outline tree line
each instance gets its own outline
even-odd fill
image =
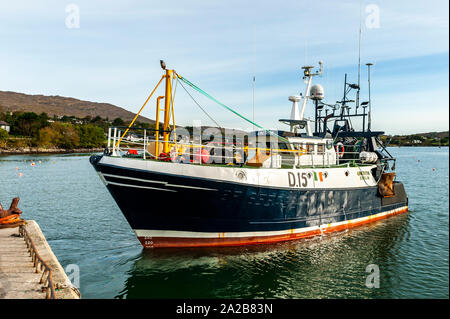
[[[108,118],[104,119],[99,116],[93,117],[87,116],[83,118],[78,118],[74,116],[50,117],[45,113],[37,114],[33,112],[0,112],[0,121],[6,121],[10,126],[10,132],[0,129],[0,147],[6,148],[11,147],[27,147],[58,148],[70,149],[81,148],[96,148],[105,146],[107,135],[106,133],[109,126],[122,126],[130,124],[120,118],[116,118],[111,121]],[[147,128],[151,128],[152,124],[136,122],[134,126]]]
[[[447,136],[438,136],[438,134],[429,133],[426,135],[422,135],[416,134],[400,136],[399,135],[389,136],[384,135],[380,137],[384,144],[389,143],[390,146],[449,146],[449,137],[447,131]]]

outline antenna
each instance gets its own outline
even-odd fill
[[[362,0],[360,0],[360,18],[359,33],[359,37],[358,56],[358,89],[356,95],[356,110],[358,109],[359,105],[360,85],[360,75],[361,55],[361,47],[362,27],[362,12]]]
[[[255,123],[255,45],[255,26],[253,26],[253,49],[253,72],[252,91],[252,122]],[[255,131],[255,126],[253,123],[253,131]]]
[[[255,120],[255,76],[253,76],[252,86],[253,90],[253,96],[252,103],[253,115],[252,120],[254,124]],[[253,123],[253,130],[255,130],[255,126]]]
[[[307,36],[306,34],[305,41],[305,65],[309,65],[308,62],[308,41]]]
[[[368,86],[369,100],[369,104],[368,121],[368,131],[372,130],[371,129],[371,92],[370,87],[371,89],[370,82],[370,66],[374,65],[372,63],[368,63],[366,64],[368,67]]]

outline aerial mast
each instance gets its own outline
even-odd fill
[[[361,23],[362,19],[361,8],[362,8],[361,1],[360,2],[360,16],[359,35],[358,55],[358,86],[356,96],[356,112],[359,107],[360,95],[360,78],[361,60],[361,43],[362,31],[362,27]]]
[[[300,120],[304,120],[304,116],[307,102],[310,97],[310,90],[312,81],[312,77],[321,75],[323,72],[323,62],[319,60],[319,70],[314,73],[310,72],[313,67],[314,66],[305,66],[301,68],[304,70],[304,75],[303,79],[306,80],[307,78],[307,86],[305,90],[305,95],[303,98],[302,105],[300,113]],[[308,135],[312,135],[311,129],[310,128],[308,123],[306,126],[307,127]]]
[[[371,129],[371,93],[370,76],[370,66],[374,65],[372,63],[368,63],[366,64],[368,67],[368,85],[369,103],[368,121],[368,131],[372,130]]]

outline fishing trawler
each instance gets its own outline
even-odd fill
[[[321,61],[317,70],[312,66],[303,67],[303,78],[306,84],[305,93],[288,97],[292,104],[290,118],[279,120],[290,128],[285,130],[267,130],[216,99],[175,71],[166,68],[165,62],[160,62],[164,72],[161,79],[129,126],[109,128],[108,145],[103,154],[91,156],[90,161],[144,247],[180,247],[225,246],[271,243],[299,239],[347,229],[405,212],[408,208],[408,200],[403,184],[395,179],[395,161],[379,138],[384,132],[371,130],[371,101],[359,103],[360,84],[349,84],[345,75],[344,98],[333,105],[324,103],[324,90],[319,84],[312,85],[312,79],[323,72]],[[200,93],[259,129],[240,136],[236,130],[227,135],[220,127],[203,130],[193,127],[193,133],[175,125],[174,100],[178,83]],[[133,129],[134,122],[164,80],[166,93],[156,98],[156,129]],[[314,120],[304,117],[308,102],[314,106],[315,115]],[[362,128],[357,130],[352,124],[352,118],[362,120]],[[347,99],[352,90],[357,92],[355,101]],[[159,127],[161,111],[163,115],[163,127]],[[164,107],[160,108],[160,100],[164,100]]]

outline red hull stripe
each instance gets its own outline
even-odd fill
[[[172,237],[137,237],[145,248],[168,247],[200,247],[235,246],[257,244],[273,243],[311,237],[327,233],[336,232],[356,227],[390,217],[399,214],[408,212],[408,207],[406,206],[401,208],[361,218],[333,224],[326,224],[313,230],[301,231],[292,229],[284,234],[278,235],[242,237],[226,237],[226,233],[219,233],[223,236],[204,238]]]

